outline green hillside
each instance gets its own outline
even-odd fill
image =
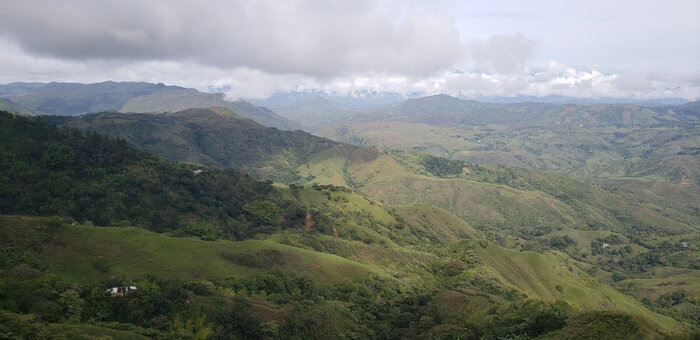
[[[212,242],[162,236],[137,228],[91,228],[67,226],[52,238],[53,244],[45,248],[42,255],[47,257],[46,265],[51,271],[62,274],[68,280],[83,283],[103,281],[114,275],[128,280],[150,275],[167,280],[190,280],[200,278],[216,281],[232,278],[251,278],[274,269],[308,277],[317,282],[328,283],[361,280],[372,274],[382,277],[386,275],[383,271],[373,266],[359,264],[336,256],[288,246],[265,240],[250,240],[237,242],[223,241]],[[86,258],[94,259],[103,258],[110,270],[102,274],[91,261],[80,261]]]
[[[675,183],[697,184],[700,179],[697,151],[700,147],[697,128],[692,125],[653,127],[643,126],[613,127],[582,126],[514,127],[507,125],[465,126],[445,127],[419,123],[393,122],[367,123],[324,129],[319,135],[343,142],[367,146],[374,146],[389,149],[425,151],[437,156],[483,164],[503,164],[569,174],[585,180],[617,178],[637,178]]]
[[[167,161],[159,157],[136,150],[128,146],[124,140],[116,140],[92,133],[82,134],[76,130],[60,129],[39,119],[30,119],[2,112],[0,116],[0,212],[7,214],[46,215],[68,216],[82,223],[92,223],[96,225],[133,224],[157,231],[180,230],[200,236],[238,238],[254,232],[261,225],[254,210],[260,205],[281,203],[270,184],[254,180],[233,170],[223,170]],[[282,202],[279,214],[270,218],[286,219],[289,224],[302,223],[294,214],[294,207]],[[240,220],[247,210],[249,218]]]
[[[281,331],[290,323],[290,309],[299,308],[289,304],[284,296],[319,294],[332,301],[314,303],[319,309],[335,300],[349,305],[350,310],[366,310],[381,307],[373,313],[382,313],[382,304],[399,305],[409,302],[412,296],[438,302],[442,295],[452,291],[486,297],[486,306],[476,307],[482,318],[475,320],[487,328],[493,321],[491,308],[503,303],[498,312],[508,311],[508,301],[541,301],[546,307],[558,300],[565,301],[565,318],[573,318],[581,311],[609,310],[634,315],[645,320],[652,333],[682,332],[685,327],[672,319],[655,314],[638,302],[596,282],[579,269],[581,265],[563,255],[558,256],[505,250],[495,245],[482,242],[445,244],[435,251],[425,251],[369,245],[331,236],[315,236],[306,234],[280,235],[263,241],[217,242],[178,238],[155,234],[135,228],[102,228],[56,224],[53,220],[16,217],[1,217],[0,224],[4,250],[17,265],[34,253],[31,267],[11,266],[1,273],[14,273],[22,267],[25,273],[35,266],[59,275],[52,280],[65,280],[64,289],[89,290],[103,282],[128,282],[142,289],[153,286],[167,289],[181,282],[188,293],[172,302],[194,301],[198,306],[187,307],[183,304],[178,308],[205,308],[208,318],[217,318],[216,313],[206,305],[213,303],[232,303],[254,292],[262,293],[263,303],[273,308],[282,308]],[[273,286],[255,286],[275,277],[293,286],[308,280],[305,290],[286,293]],[[362,288],[360,296],[367,296],[381,305],[374,307],[343,293],[350,287]],[[434,319],[431,333],[441,328],[435,310],[419,308],[411,318],[429,316]],[[104,301],[104,297],[80,293],[82,301],[87,306],[103,300],[101,309],[120,300]],[[33,284],[21,275],[2,278],[8,288]],[[336,322],[341,324],[359,316],[359,326],[370,326],[362,316],[343,315]],[[159,328],[155,323],[142,321],[133,323],[138,327]],[[139,301],[149,296],[139,292],[129,299]],[[18,298],[21,293],[13,290],[3,298]],[[278,317],[267,313],[260,324]],[[389,315],[379,314],[377,319],[392,322]],[[40,318],[52,318],[48,311],[39,311]],[[322,252],[306,248],[323,244]],[[420,331],[409,325],[404,334]],[[453,326],[465,327],[464,320]],[[14,312],[24,312],[19,305]],[[159,291],[143,292],[152,295]],[[459,310],[448,313],[459,315]]]
[[[0,98],[0,110],[25,115],[36,115],[36,112],[22,105],[16,103],[4,98]]]
[[[679,308],[665,308],[663,294],[649,306],[612,288],[627,281],[610,280],[608,263],[587,264],[562,252],[509,250],[482,238],[493,237],[491,229],[469,223],[438,207],[410,204],[395,206],[366,197],[345,186],[323,185],[278,187],[226,170],[174,163],[130,148],[124,141],[57,128],[41,120],[2,113],[2,123],[2,178],[0,215],[0,331],[11,336],[33,337],[51,330],[74,337],[98,334],[116,337],[199,338],[230,336],[244,338],[300,338],[335,337],[372,338],[478,337],[482,338],[533,337],[590,331],[652,337],[691,334],[698,325]],[[317,173],[313,164],[324,163],[341,173],[329,175],[363,191],[398,176],[399,181],[474,183],[514,197],[513,202],[545,198],[565,201],[579,192],[605,201],[606,193],[570,179],[525,172],[523,177],[505,177],[512,169],[473,167],[468,174],[456,163],[423,155],[393,155],[377,150],[342,145],[327,149],[310,159],[309,174]],[[695,271],[691,255],[664,248],[696,232],[679,222],[665,226],[659,234],[678,233],[639,241],[661,255],[657,271],[685,270],[691,281]],[[122,297],[105,296],[105,288],[132,284],[139,289]],[[693,292],[672,301],[686,309],[698,302]],[[626,330],[605,322],[611,318],[626,320]],[[597,259],[616,258],[614,253],[590,254]],[[630,239],[610,239],[616,250]],[[658,275],[645,271],[629,280]],[[646,221],[631,212],[630,223]],[[59,215],[52,217],[29,217],[16,215]]]
[[[698,232],[698,216],[691,207],[679,208],[655,198],[636,200],[633,195],[620,195],[618,190],[613,191],[583,183],[569,177],[501,166],[487,167],[442,159],[419,153],[388,153],[362,148],[343,146],[323,152],[300,170],[303,175],[319,183],[350,186],[370,197],[388,204],[427,204],[447,210],[473,226],[491,240],[509,248],[538,250],[557,249],[576,259],[602,268],[618,276],[607,281],[636,277],[648,277],[654,267],[698,268],[686,266],[694,261],[691,253],[678,254],[684,259],[675,265],[670,262],[653,256],[659,249],[647,242],[652,238]],[[601,252],[602,243],[612,243],[606,239],[611,231],[625,236],[614,247]],[[630,251],[620,252],[621,247]]]
[[[108,112],[88,115],[73,119],[60,117],[48,118],[67,126],[96,132],[123,139],[142,150],[155,153],[173,160],[202,164],[208,166],[231,167],[263,178],[292,182],[298,178],[295,168],[307,161],[312,155],[338,144],[336,142],[316,137],[302,131],[284,131],[267,127],[242,117],[226,108],[211,108],[207,109],[189,109],[170,114],[131,114]]]
[[[700,111],[697,103],[654,108],[617,104],[599,104],[585,105],[529,103],[507,104],[483,103],[439,95],[429,97],[409,99],[390,110],[352,117],[352,120],[338,121],[317,133],[321,136],[352,144],[408,151],[424,151],[437,156],[483,164],[501,164],[568,174],[587,181],[603,179],[638,179],[657,182],[661,181],[686,185],[690,191],[696,192],[700,178],[697,151],[700,147],[700,141],[696,125]]]
[[[650,251],[639,242],[648,236],[697,232],[698,219],[692,198],[679,193],[685,192],[685,186],[667,188],[662,196],[656,195],[658,188],[639,196],[625,192],[610,183],[598,187],[564,176],[501,166],[483,166],[433,157],[421,152],[386,152],[375,149],[333,144],[303,133],[302,143],[279,142],[290,140],[287,132],[270,129],[264,130],[267,135],[263,140],[258,132],[253,135],[257,143],[242,144],[237,141],[260,128],[237,119],[226,119],[210,110],[199,110],[203,115],[199,120],[194,111],[170,116],[154,115],[122,116],[112,113],[72,120],[67,125],[105,132],[126,138],[136,145],[145,145],[149,150],[180,160],[206,162],[180,155],[173,150],[190,150],[192,155],[215,155],[224,161],[229,157],[250,167],[245,170],[279,182],[314,183],[351,187],[374,199],[391,204],[426,204],[447,210],[483,232],[488,237],[504,246],[527,249],[560,249],[579,260],[591,263],[594,250],[589,239],[575,247],[566,244],[576,240],[577,231],[612,231],[636,237],[626,242]],[[182,138],[177,148],[173,148],[176,139],[196,131],[186,118],[195,120],[201,128],[200,136],[218,136],[204,139],[214,141],[208,149],[200,148],[193,137]],[[626,277],[634,277],[638,274],[618,265],[608,267]],[[457,237],[448,232],[426,236],[425,240]],[[277,152],[286,162],[269,165]],[[378,241],[377,235],[363,235],[357,237]],[[678,196],[673,201],[665,201],[664,196]],[[564,234],[572,240],[562,243]],[[234,148],[221,143],[236,143]],[[172,118],[180,116],[182,123]],[[154,137],[164,142],[155,143]],[[237,153],[225,153],[234,149]]]

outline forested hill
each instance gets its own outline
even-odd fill
[[[143,150],[161,155],[173,160],[197,163],[209,166],[231,167],[266,178],[272,178],[286,182],[292,182],[297,179],[296,168],[316,154],[340,144],[328,139],[317,137],[302,131],[288,131],[267,127],[240,116],[227,108],[209,108],[205,109],[189,109],[170,114],[138,114],[111,112],[85,115],[79,118],[57,117],[46,117],[47,120],[68,126],[126,139],[131,144]]]
[[[139,225],[158,232],[182,229],[198,229],[195,234],[232,238],[245,238],[255,233],[254,221],[241,222],[243,207],[252,202],[279,203],[283,208],[290,205],[278,199],[275,190],[266,182],[261,182],[233,170],[221,170],[174,162],[134,149],[123,140],[117,140],[91,132],[87,133],[65,128],[60,129],[37,118],[31,119],[0,111],[0,214],[47,215],[68,216],[82,223],[89,221],[97,225]],[[290,213],[290,219],[299,217]],[[253,210],[257,203],[248,207]]]

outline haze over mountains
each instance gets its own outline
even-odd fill
[[[74,116],[87,113],[105,111],[109,110],[127,112],[172,112],[191,108],[221,106],[230,107],[241,115],[263,123],[267,125],[284,129],[292,129],[290,122],[269,110],[252,105],[242,100],[234,101],[225,101],[222,94],[213,94],[203,93],[196,90],[175,86],[167,86],[161,83],[157,84],[130,82],[108,82],[89,84],[67,83],[13,83],[0,86],[0,96],[37,113]]]

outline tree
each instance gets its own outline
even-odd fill
[[[61,298],[59,300],[64,310],[63,320],[64,320],[70,323],[76,323],[80,322],[80,320],[82,309],[83,301],[80,297],[78,291],[72,289],[68,289],[60,294]]]
[[[245,214],[251,221],[257,225],[264,225],[269,226],[276,225],[279,219],[279,210],[277,206],[272,202],[268,201],[256,201],[244,205],[243,210]]]

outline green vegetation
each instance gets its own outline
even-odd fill
[[[100,226],[120,224],[142,226],[155,231],[192,230],[191,223],[205,223],[216,225],[220,234],[232,239],[252,237],[261,225],[256,221],[246,219],[242,209],[247,202],[264,201],[280,205],[285,226],[291,227],[304,222],[298,220],[291,203],[278,200],[275,192],[269,183],[256,181],[233,170],[206,169],[199,173],[195,172],[198,168],[192,165],[178,164],[132,149],[122,140],[114,140],[92,133],[84,135],[75,130],[60,129],[39,120],[31,120],[2,113],[0,117],[1,124],[0,155],[0,212],[12,214],[68,216],[82,223],[89,222]]]
[[[483,164],[501,164],[570,174],[584,180],[603,179],[638,178],[657,181],[662,180],[667,182],[689,186],[700,181],[699,165],[696,155],[700,145],[697,139],[698,130],[693,123],[670,123],[658,126],[591,126],[565,125],[529,126],[497,125],[465,125],[457,127],[436,126],[420,123],[385,122],[355,124],[321,131],[320,135],[343,142],[389,149],[424,151],[437,156]]]
[[[515,287],[520,280],[508,277],[510,270],[492,269],[485,252],[500,254],[507,251],[495,245],[481,246],[464,242],[436,248],[437,256],[395,247],[393,255],[381,252],[387,248],[374,246],[354,246],[356,261],[272,241],[214,242],[168,237],[133,228],[101,228],[63,224],[55,226],[52,218],[0,217],[1,244],[10,253],[33,253],[33,260],[19,260],[0,269],[0,301],[7,334],[37,334],[47,327],[58,327],[71,334],[96,334],[118,336],[172,337],[176,334],[251,337],[315,337],[319,335],[391,338],[425,335],[482,336],[488,338],[517,335],[537,336],[559,330],[591,310],[598,310],[612,298],[619,312],[610,314],[625,318],[628,312],[646,318],[645,335],[681,331],[678,323],[651,313],[643,307],[633,310],[634,301],[604,286],[577,281],[574,274],[555,275],[541,281],[567,284],[566,289],[573,292],[586,285],[590,293],[568,303],[563,298],[549,299],[538,293]],[[135,285],[139,290],[122,297],[104,296],[104,288],[123,284]],[[518,264],[519,271],[546,273],[548,267],[536,262]],[[341,252],[343,242],[351,246],[355,242],[322,235],[341,244],[327,243],[328,251]],[[107,262],[108,271],[103,273],[85,259],[101,257]],[[555,256],[546,260],[558,267],[565,266]],[[397,255],[411,260],[387,261],[387,257]],[[404,275],[415,271],[417,275],[408,281]],[[596,328],[611,332],[614,325]],[[300,237],[318,237],[302,233]],[[367,261],[379,264],[360,264]]]
[[[599,336],[618,333],[622,338],[694,335],[697,330],[697,223],[681,209],[666,217],[661,210],[568,177],[501,166],[481,166],[419,153],[392,152],[335,144],[315,150],[286,145],[287,153],[303,155],[293,169],[298,175],[288,187],[259,181],[234,171],[171,162],[130,148],[126,142],[66,128],[56,128],[43,120],[0,114],[0,196],[0,314],[2,335],[36,337],[51,332],[67,337],[93,336],[169,338],[513,338]],[[225,118],[224,123],[207,125],[201,132],[211,131],[232,119],[241,130],[259,129],[257,124],[217,109],[192,112],[188,124],[202,124],[214,114]],[[123,296],[105,295],[106,288],[133,284],[138,289]],[[284,133],[265,130],[272,141]],[[150,122],[165,115],[143,115]],[[129,117],[107,113],[116,121]],[[83,128],[99,125],[90,120]],[[680,242],[691,244],[680,250]]]
[[[301,131],[284,131],[264,126],[242,117],[225,108],[211,108],[209,109],[191,109],[169,114],[131,114],[108,112],[83,116],[79,118],[53,117],[46,119],[70,127],[96,132],[118,138],[122,138],[135,147],[174,160],[235,169],[255,175],[259,178],[281,180],[285,182],[292,182],[299,179],[294,169],[309,159],[312,155],[336,145],[336,142],[316,137]]]

